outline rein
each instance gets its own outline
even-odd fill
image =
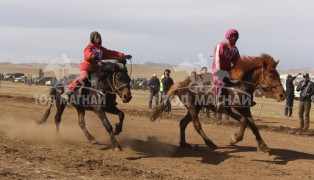
[[[109,90],[109,93],[113,94],[118,93],[116,94],[120,95],[122,94],[121,90],[129,86],[128,85],[127,83],[120,85],[122,86],[117,87],[115,83],[115,71],[112,76],[112,84],[109,79],[108,77],[107,80],[111,88],[111,93]]]
[[[264,84],[259,84],[246,81],[241,81],[248,84],[254,85],[256,86],[255,89],[257,89],[261,87],[263,90],[269,91],[273,88],[275,88],[279,86],[283,86],[282,85],[281,83],[276,85],[271,85],[265,80],[264,75],[264,67],[262,67],[262,78],[264,82]]]

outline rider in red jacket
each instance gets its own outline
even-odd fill
[[[90,44],[85,48],[84,53],[84,59],[81,63],[80,72],[80,76],[73,81],[68,87],[67,90],[60,96],[67,100],[69,99],[69,95],[79,87],[85,84],[87,80],[88,76],[96,70],[98,65],[100,62],[100,60],[109,59],[118,59],[116,60],[125,59],[129,59],[133,57],[130,55],[124,55],[123,53],[115,51],[109,50],[101,46],[102,42],[101,35],[96,31],[95,31],[91,33],[90,38]]]

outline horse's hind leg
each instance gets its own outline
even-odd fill
[[[80,127],[84,133],[86,137],[91,144],[97,144],[97,142],[94,137],[90,134],[86,128],[84,116],[85,116],[85,111],[86,110],[82,109],[77,108],[78,116],[78,122]]]
[[[185,135],[185,131],[187,126],[191,121],[191,116],[189,112],[188,111],[184,118],[180,121],[180,147],[187,148],[192,148],[192,146],[191,145],[186,143]]]

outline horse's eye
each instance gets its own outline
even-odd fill
[[[274,79],[274,76],[273,75],[269,75],[270,80],[271,79]]]

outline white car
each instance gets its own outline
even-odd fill
[[[46,81],[45,84],[46,86],[50,86],[51,85],[51,81],[49,80],[50,81]]]

